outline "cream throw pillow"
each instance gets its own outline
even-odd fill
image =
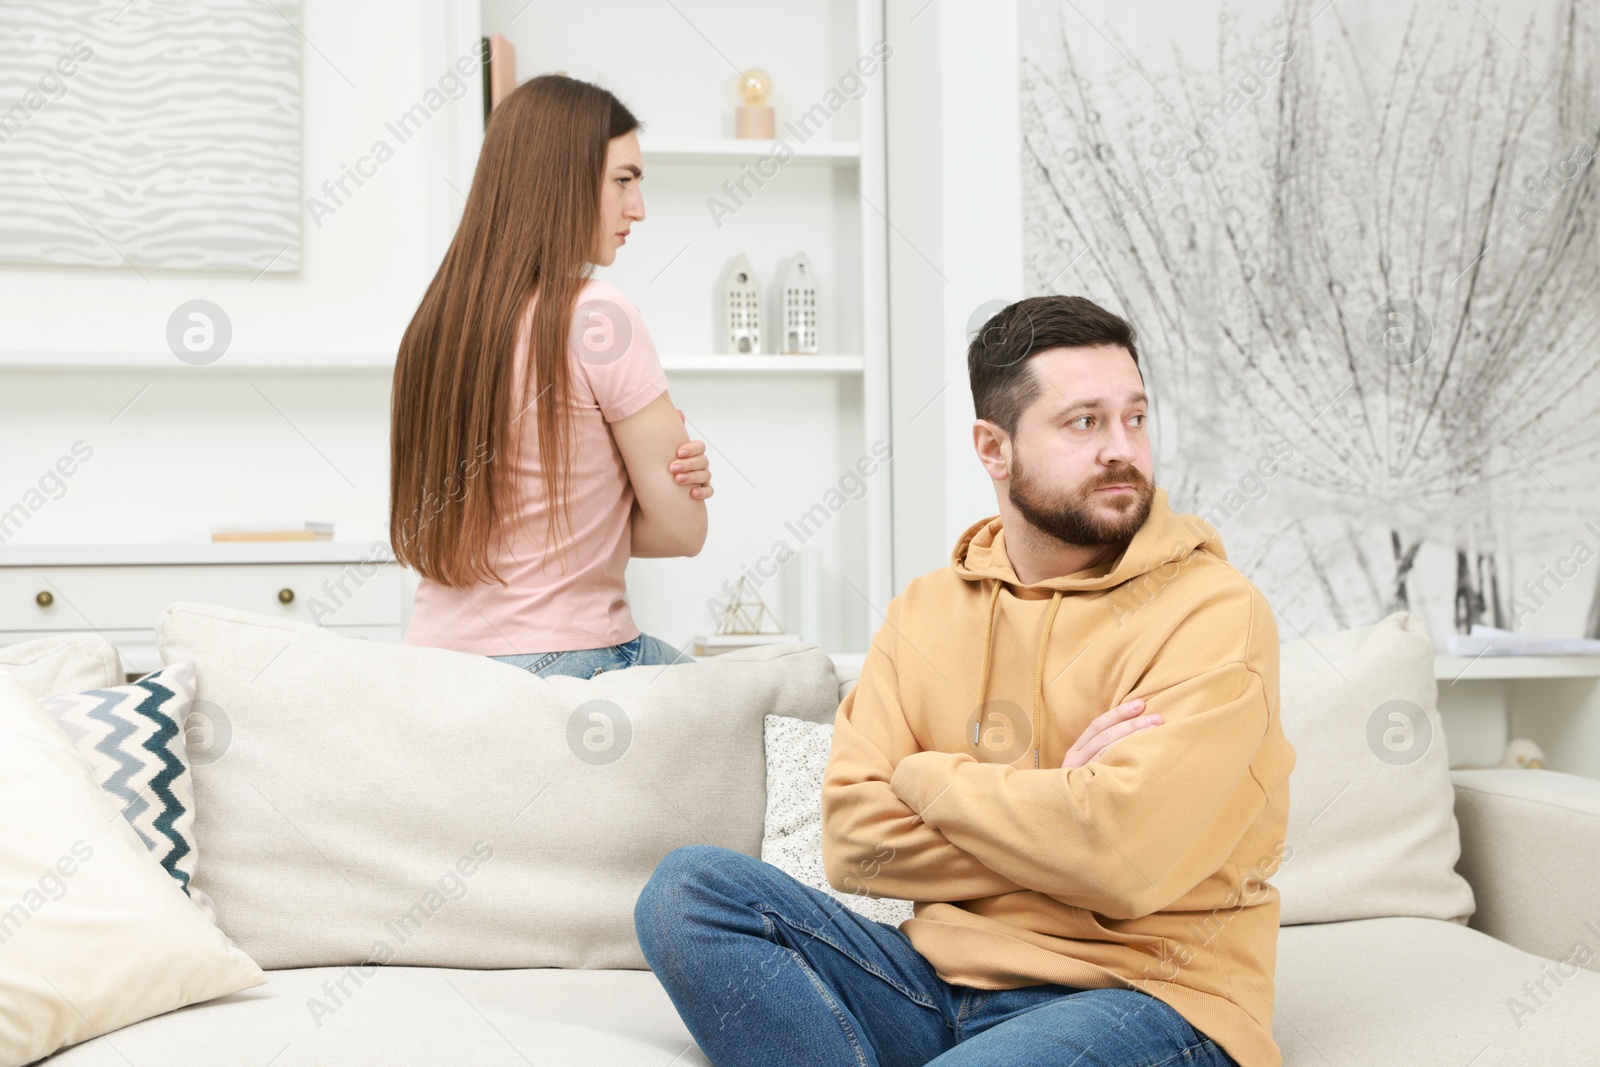
[[[0,1067],[30,1063],[59,1049],[161,1013],[265,983],[264,973],[197,909],[150,854],[114,803],[101,789],[84,759],[34,696],[7,669],[0,669]]]
[[[1475,908],[1471,886],[1454,870],[1461,850],[1442,720],[1437,709],[1432,645],[1419,618],[1399,611],[1373,625],[1286,644],[1279,654],[1282,726],[1297,755],[1289,785],[1291,801],[1284,860],[1271,881],[1281,893],[1280,925],[1398,916],[1433,918],[1465,923]]]
[[[124,684],[125,676],[117,649],[99,633],[69,633],[44,637],[0,648],[0,667],[11,671],[29,692],[38,697]]]

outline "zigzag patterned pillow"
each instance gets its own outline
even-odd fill
[[[185,723],[195,698],[195,663],[186,661],[167,666],[130,684],[42,698],[43,705],[89,763],[99,786],[119,804],[123,815],[158,862],[214,923],[216,914],[208,896],[192,884],[198,857],[194,831],[194,791],[184,738]]]

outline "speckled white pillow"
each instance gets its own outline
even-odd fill
[[[763,718],[767,777],[767,801],[761,857],[806,885],[825,892],[868,919],[895,926],[912,917],[912,902],[890,898],[874,898],[835,890],[827,883],[821,849],[821,792],[833,730],[832,723],[817,723],[786,716],[768,715]]]

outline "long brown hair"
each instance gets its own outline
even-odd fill
[[[431,580],[458,587],[499,576],[492,563],[491,543],[517,502],[517,456],[522,435],[511,426],[530,405],[535,409],[547,512],[546,547],[558,545],[557,525],[568,521],[569,335],[578,294],[590,275],[599,240],[601,194],[608,141],[637,129],[639,122],[615,96],[598,86],[556,74],[532,78],[504,98],[493,110],[458,229],[402,340],[394,369],[391,416],[390,540],[396,560]],[[533,365],[525,395],[511,398],[517,324],[537,290],[530,339]]]

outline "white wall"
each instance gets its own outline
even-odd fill
[[[1015,0],[962,4],[891,0],[886,21],[896,56],[889,80],[891,351],[894,429],[898,453],[895,484],[895,586],[898,591],[913,577],[947,564],[956,536],[973,521],[997,513],[993,487],[973,453],[970,429],[974,416],[965,360],[968,320],[984,303],[1020,299],[1022,293],[1017,10]]]

